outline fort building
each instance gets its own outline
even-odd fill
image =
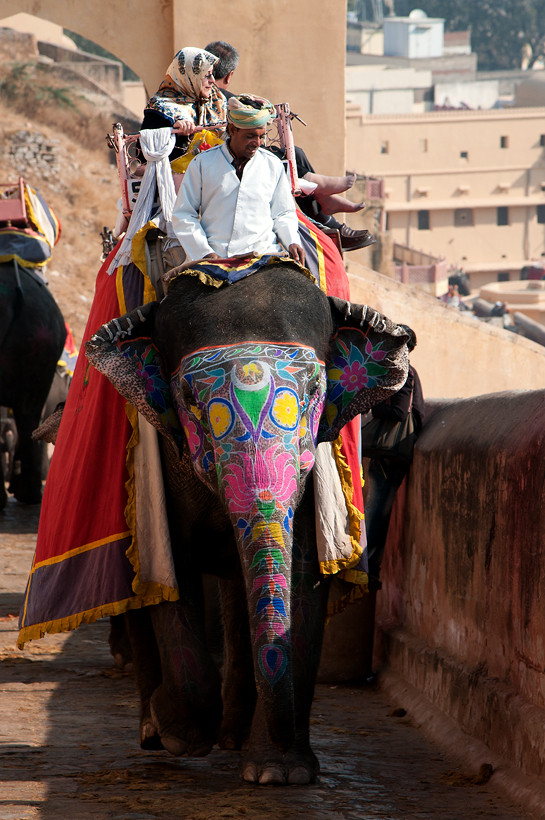
[[[545,256],[545,107],[423,112],[418,114],[363,115],[356,105],[347,108],[347,165],[361,174],[383,177],[383,224],[394,242],[421,250],[461,267],[469,274],[472,289],[492,281],[519,279],[522,267]]]

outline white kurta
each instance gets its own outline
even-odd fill
[[[189,165],[178,193],[172,214],[172,226],[189,259],[200,259],[213,252],[224,258],[250,252],[262,254],[280,252],[294,243],[300,244],[296,211],[288,180],[282,162],[270,152],[261,148],[245,165],[241,181],[237,177],[227,145],[223,144],[198,155]]]

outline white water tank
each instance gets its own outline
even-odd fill
[[[443,56],[444,29],[444,18],[428,18],[425,12],[420,9],[415,9],[406,17],[388,17],[383,20],[384,40],[384,56],[404,57],[412,59],[438,57]]]

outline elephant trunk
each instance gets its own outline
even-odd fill
[[[265,511],[265,515],[259,513],[250,524],[238,520],[234,522],[245,583],[254,663],[255,681],[265,716],[275,715],[275,719],[269,727],[269,735],[273,743],[288,749],[294,740],[295,712],[293,689],[293,670],[290,628],[291,618],[291,591],[292,547],[291,526],[288,534],[277,518],[267,513],[279,510],[274,500],[257,497],[255,507]]]
[[[263,448],[247,440],[245,449],[217,469],[220,493],[234,528],[246,590],[255,680],[261,706],[266,720],[275,715],[269,726],[269,736],[274,743],[287,749],[293,744],[295,716],[291,635],[293,520],[302,481],[299,462],[294,453],[278,442]],[[216,451],[215,456],[217,466],[219,455]]]

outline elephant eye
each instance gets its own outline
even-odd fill
[[[318,394],[320,386],[320,381],[319,377],[315,377],[310,379],[307,385],[307,389],[304,397],[301,403],[301,413],[305,413],[311,404],[313,404]]]
[[[189,409],[192,410],[192,405],[195,405],[195,398],[192,390],[189,384],[185,381],[183,381],[180,388],[180,399],[182,404]]]
[[[308,389],[308,394],[310,399],[314,398],[320,387],[320,381],[319,377],[315,377],[309,381],[307,391]]]

